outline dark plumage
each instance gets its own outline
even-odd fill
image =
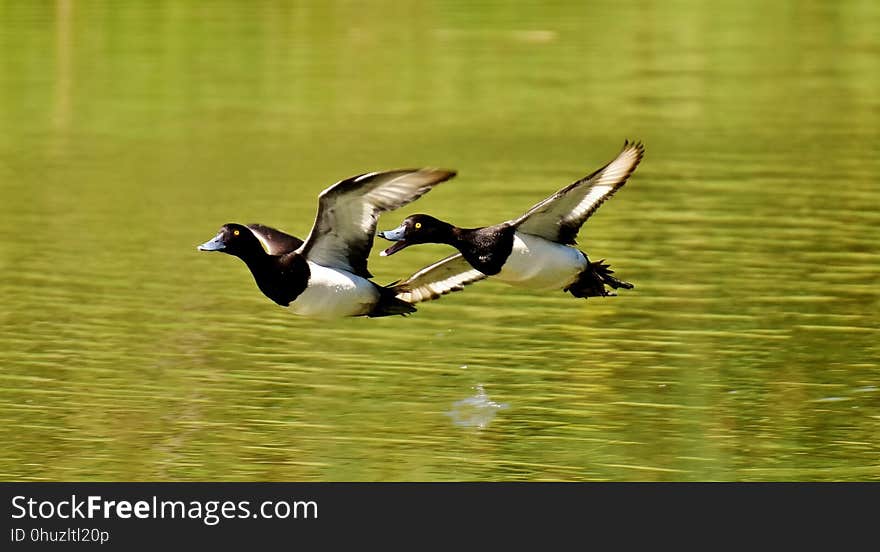
[[[308,238],[304,241],[267,226],[256,224],[246,226],[234,223],[225,224],[213,239],[198,247],[204,251],[220,251],[240,258],[249,268],[260,290],[277,304],[290,307],[295,313],[311,317],[367,316],[374,317],[415,312],[412,303],[419,302],[419,290],[436,282],[422,278],[382,287],[369,280],[367,257],[372,245],[379,213],[398,208],[415,200],[436,185],[453,177],[455,172],[438,169],[410,169],[360,175],[344,180],[329,188],[320,195],[317,216]],[[458,282],[458,286],[467,285],[471,280]]]

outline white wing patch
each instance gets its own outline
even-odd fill
[[[569,223],[584,220],[603,201],[614,192],[617,188],[621,187],[638,164],[642,156],[642,150],[635,145],[625,149],[603,170],[594,176],[594,181],[590,185],[586,194],[571,212],[563,219],[565,223]]]
[[[456,254],[439,261],[420,270],[401,283],[394,286],[397,298],[412,304],[436,299],[448,293],[461,290],[467,285],[486,278],[486,275],[475,269],[465,260],[461,254]]]

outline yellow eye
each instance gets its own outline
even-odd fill
[[[240,232],[238,229],[235,229],[233,232],[234,236],[239,236]]]
[[[418,222],[414,224],[415,229],[420,229],[422,227],[422,223]]]

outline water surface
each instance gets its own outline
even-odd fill
[[[880,276],[877,143],[880,136],[880,8],[873,2],[700,3],[462,2],[216,2],[0,2],[0,440],[0,479],[16,480],[880,480]],[[413,317],[315,322],[295,317],[259,294],[242,262],[194,250],[226,221],[263,222],[305,237],[313,220],[317,193],[338,179],[370,170],[427,165],[456,168],[460,175],[406,209],[384,216],[379,225],[392,228],[408,213],[426,211],[468,227],[505,220],[613,158],[625,138],[644,140],[648,154],[630,182],[585,225],[578,242],[593,258],[607,258],[618,276],[637,285],[617,298],[578,300],[562,293],[535,293],[488,281],[425,305]],[[372,256],[369,267],[381,284],[399,279],[450,252],[445,246],[424,246],[387,258]]]

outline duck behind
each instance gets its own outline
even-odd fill
[[[380,237],[396,242],[384,251],[382,255],[391,255],[413,244],[426,243],[443,243],[455,247],[460,252],[436,263],[435,267],[453,273],[474,269],[487,276],[491,276],[511,284],[540,290],[559,289],[569,292],[576,297],[588,297],[616,295],[605,287],[632,289],[633,285],[613,277],[613,272],[604,261],[592,262],[584,252],[574,247],[579,229],[601,204],[623,186],[643,157],[644,149],[641,143],[631,143],[627,141],[616,158],[602,168],[564,188],[535,205],[520,217],[490,226],[475,228],[461,228],[425,214],[411,215],[397,229],[380,232]]]

